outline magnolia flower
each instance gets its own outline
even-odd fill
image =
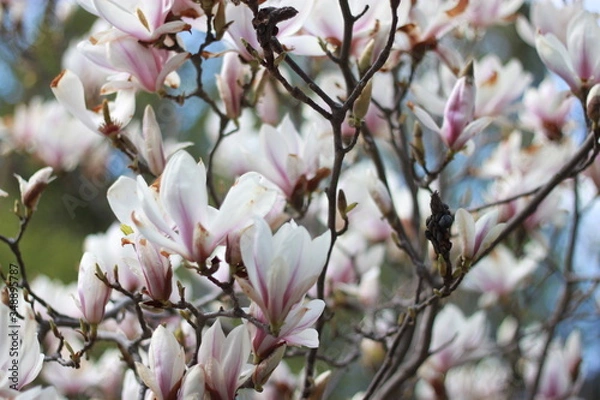
[[[356,21],[352,26],[352,43],[350,47],[352,54],[358,57],[364,49],[367,42],[374,36],[380,33],[380,36],[387,35],[391,18],[390,6],[388,2],[375,1],[371,0],[358,0],[350,1],[348,5],[353,15],[362,13],[361,18]],[[344,35],[345,23],[339,3],[329,3],[321,1],[315,1],[310,16],[306,21],[303,27],[311,34],[316,37],[322,38],[332,49],[335,52],[344,41]]]
[[[307,0],[302,2],[298,2],[293,0],[267,0],[260,3],[260,8],[291,6],[299,12],[296,15],[277,24],[277,38],[288,51],[293,54],[306,55],[314,56],[324,54],[322,49],[319,45],[317,37],[308,35],[304,35],[297,33],[301,30],[308,19],[315,0]],[[253,58],[248,52],[243,42],[247,43],[260,53],[262,52],[262,48],[259,44],[255,30],[252,24],[253,16],[252,12],[249,7],[237,5],[232,2],[228,2],[225,13],[227,20],[232,22],[227,29],[226,39],[235,47],[244,58],[249,59]],[[198,27],[204,30],[205,27]]]
[[[163,140],[161,130],[156,118],[156,114],[151,106],[147,105],[144,111],[141,134],[128,134],[131,140],[136,148],[141,159],[145,161],[149,169],[155,176],[159,176],[163,172],[166,165],[166,160],[174,153],[193,144],[192,142],[181,142],[169,143]]]
[[[494,210],[487,213],[480,217],[476,222],[471,214],[467,211],[461,208],[456,211],[455,216],[455,221],[454,226],[456,226],[459,236],[459,241],[461,245],[461,256],[463,261],[467,262],[476,259],[481,253],[487,249],[492,242],[496,239],[503,229],[505,224],[498,222],[498,211]]]
[[[532,75],[524,71],[521,62],[516,59],[512,59],[504,65],[496,54],[490,54],[475,62],[474,68],[474,79],[476,87],[475,114],[476,118],[487,116],[492,117],[507,113],[508,106],[514,102],[522,96],[524,90],[528,87],[532,80]]]
[[[426,379],[437,378],[439,374],[444,374],[453,367],[471,359],[476,359],[485,353],[488,343],[488,330],[486,324],[485,315],[482,311],[478,311],[467,319],[461,310],[453,304],[447,304],[438,314],[434,322],[430,350],[431,354],[420,368],[417,374]]]
[[[88,11],[104,19],[116,28],[134,37],[138,40],[145,42],[151,42],[166,34],[179,32],[187,28],[187,23],[178,20],[166,22],[166,19],[174,3],[174,0],[158,0],[154,1],[136,0],[77,0]]]
[[[471,290],[482,293],[480,300],[480,306],[487,306],[495,304],[499,298],[509,295],[520,287],[527,278],[534,272],[538,265],[538,261],[535,256],[527,256],[521,259],[517,259],[510,250],[503,246],[497,246],[489,255],[483,259],[473,268],[469,272],[466,276],[461,287],[467,290]]]
[[[146,290],[148,294],[152,299],[165,301],[169,299],[172,291],[172,284],[173,268],[167,254],[162,253],[159,248],[144,238],[138,237],[135,241],[135,249],[139,263],[139,268],[143,275]]]
[[[115,29],[98,33],[91,37],[89,41],[80,43],[77,48],[92,61],[102,67],[115,71],[116,74],[109,78],[109,82],[103,86],[103,93],[109,93],[115,91],[121,91],[125,89],[139,88],[148,92],[157,92],[161,90],[164,84],[173,88],[178,87],[180,82],[176,71],[189,57],[188,53],[177,53],[164,49],[143,45],[135,38]]]
[[[241,325],[235,328],[225,337],[219,319],[204,333],[198,353],[198,363],[204,371],[206,390],[210,395],[212,399],[219,400],[234,399],[237,389],[247,378],[251,372],[247,362],[250,354],[250,341],[245,326]]]
[[[264,124],[261,128],[259,135],[260,147],[260,154],[249,154],[252,166],[258,172],[262,174],[278,186],[289,200],[298,194],[298,186],[301,181],[307,182],[317,174],[319,162],[319,156],[318,141],[313,130],[302,138],[287,115],[277,128]]]
[[[174,335],[163,326],[159,325],[152,334],[149,350],[148,367],[136,361],[136,369],[138,374],[143,381],[154,394],[158,400],[163,400],[172,399],[179,389],[185,369],[185,355],[184,350],[177,340]]]
[[[448,399],[467,399],[471,400],[482,399],[506,399],[506,394],[511,382],[511,371],[509,365],[497,358],[486,358],[478,363],[455,367],[448,371],[443,379],[443,389],[435,384],[439,382],[429,382],[425,380],[420,380],[415,387],[415,392],[417,400],[440,400],[439,396],[441,389]]]
[[[583,379],[583,375],[580,370],[582,359],[581,333],[575,329],[569,335],[564,343],[558,338],[553,341],[548,349],[545,361],[543,365],[538,388],[535,399],[561,399],[566,398],[578,392]],[[545,338],[542,334],[542,336],[532,336],[520,342],[525,355],[524,366],[524,377],[527,386],[532,386],[538,371],[538,362]]]
[[[196,364],[185,372],[177,398],[179,400],[204,399],[205,391],[205,376],[204,371],[200,365]]]
[[[0,396],[6,396],[10,398],[17,395],[20,390],[35,379],[43,366],[44,355],[41,351],[37,336],[37,325],[30,310],[24,308],[25,302],[21,294],[16,291],[16,287],[10,287],[11,301],[13,295],[19,296],[15,300],[15,305],[20,307],[14,310],[3,304],[0,305],[0,334],[2,338],[0,342]],[[16,311],[26,316],[23,320],[17,317]]]
[[[539,84],[537,88],[530,88],[525,92],[523,100],[523,108],[519,116],[523,125],[532,130],[540,136],[549,140],[560,140],[567,132],[570,123],[572,123],[570,116],[571,110],[576,100],[569,91],[560,91],[555,81],[548,77]]]
[[[229,52],[224,55],[220,74],[216,75],[216,82],[218,90],[226,110],[226,115],[230,118],[235,119],[239,117],[241,113],[241,104],[244,93],[244,85],[246,81],[246,76],[250,69],[242,63],[238,54]]]
[[[274,335],[278,336],[291,309],[302,300],[308,291],[316,282],[325,264],[330,243],[330,233],[326,232],[313,240],[305,228],[297,225],[293,221],[285,224],[273,235],[267,223],[261,219],[256,219],[254,225],[243,234],[240,241],[242,258],[248,274],[248,280],[236,276],[237,281],[248,296],[261,310],[269,324]]]
[[[246,323],[246,327],[250,333],[253,352],[257,360],[263,360],[267,357],[276,349],[284,344],[290,346],[303,346],[311,348],[315,348],[319,346],[319,340],[317,331],[311,327],[314,325],[324,310],[325,302],[319,299],[314,299],[304,304],[300,303],[296,304],[290,311],[284,321],[278,333],[274,336],[250,323]],[[259,306],[252,302],[248,311],[252,315],[262,322],[268,322]]]
[[[109,189],[107,196],[111,207],[122,223],[136,226],[141,234],[156,245],[180,255],[188,260],[203,264],[217,246],[224,243],[226,238],[231,232],[245,228],[250,222],[253,215],[265,216],[276,201],[276,193],[261,175],[254,173],[248,173],[239,178],[229,191],[218,210],[208,204],[208,195],[206,189],[206,172],[203,162],[197,163],[186,151],[179,151],[169,159],[160,181],[160,189],[157,194],[155,186],[149,187],[140,175],[136,181],[130,178],[121,177]]]
[[[100,136],[89,131],[81,122],[70,115],[56,100],[42,101],[40,97],[35,97],[27,104],[20,104],[15,108],[14,119],[7,130],[8,134],[7,138],[12,148],[29,152],[56,171],[69,171],[81,164],[90,165],[90,154],[99,152],[103,149],[99,146],[102,140]],[[47,129],[50,125],[54,129]]]
[[[83,248],[85,252],[90,252],[96,255],[101,264],[110,268],[109,273],[109,280],[114,281],[112,270],[117,266],[119,282],[125,289],[133,292],[140,288],[141,282],[140,277],[131,269],[129,260],[136,258],[136,253],[132,247],[123,244],[124,236],[119,223],[113,223],[104,233],[100,233],[87,236],[84,240]]]
[[[470,0],[464,13],[465,18],[472,27],[484,29],[495,24],[508,22],[513,15],[517,12],[525,0]]]
[[[476,93],[474,82],[472,63],[470,65],[463,76],[457,80],[444,108],[443,122],[440,128],[428,112],[418,106],[412,105],[411,108],[417,118],[428,128],[438,133],[447,146],[453,151],[460,151],[472,137],[483,130],[492,120],[486,117],[475,119],[475,99]]]
[[[32,175],[28,182],[20,176],[16,174],[14,176],[18,179],[21,196],[21,201],[28,211],[29,212],[35,211],[36,208],[42,193],[47,186],[56,177],[52,177],[53,169],[50,167],[46,167],[39,170]]]
[[[600,52],[596,45],[597,39],[600,35],[600,27],[595,16],[591,13],[584,11],[579,11],[569,22],[567,30],[566,42],[562,42],[552,33],[545,34],[537,33],[536,38],[536,48],[541,59],[548,68],[564,79],[574,93],[579,94],[582,88],[589,88],[600,81]]]
[[[109,287],[96,276],[97,268],[104,274],[107,269],[101,264],[96,256],[89,252],[85,252],[81,259],[79,267],[77,287],[78,295],[78,299],[75,300],[85,319],[91,324],[97,324],[101,322],[104,316],[105,308],[110,296],[111,288]]]
[[[68,70],[64,70],[51,82],[51,88],[56,98],[74,117],[78,119],[86,126],[93,131],[99,133],[104,136],[111,136],[121,131],[123,127],[129,123],[133,116],[135,108],[135,94],[133,90],[120,90],[117,94],[116,98],[114,102],[109,102],[101,107],[93,110],[87,109],[86,106],[84,87],[78,76]]]
[[[69,398],[84,397],[93,387],[95,395],[99,398],[118,398],[118,389],[123,379],[124,365],[120,356],[120,351],[115,348],[111,348],[103,351],[101,356],[97,359],[86,359],[84,356],[80,361],[80,367],[76,369],[72,369],[69,373],[65,373],[64,367],[56,363],[46,363],[41,374],[45,382],[51,382],[53,387],[57,388],[58,391]],[[68,341],[73,348],[81,348],[83,343],[68,330],[62,330],[63,333],[68,335]],[[69,358],[69,353],[66,349],[62,351],[62,358]],[[57,344],[50,347],[55,348],[59,344],[57,340]],[[136,338],[140,338],[139,334]]]

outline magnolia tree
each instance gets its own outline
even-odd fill
[[[582,325],[598,316],[600,275],[597,237],[600,134],[600,29],[597,16],[576,1],[569,3],[480,0],[333,0],[329,1],[245,0],[77,0],[78,4],[48,3],[56,30],[81,7],[98,18],[83,39],[73,42],[62,58],[62,71],[48,84],[55,98],[34,98],[18,106],[2,125],[3,152],[27,152],[46,165],[27,180],[17,175],[20,193],[0,193],[15,200],[16,231],[2,233],[0,240],[14,256],[0,265],[5,284],[0,311],[0,395],[7,398],[272,399],[388,399],[577,398],[596,372],[586,355],[598,350],[598,324]],[[63,284],[44,276],[31,277],[27,255],[20,246],[47,186],[75,174],[110,175],[113,181],[105,194],[115,222],[106,232],[86,237],[76,284]],[[160,118],[149,103],[153,96],[183,105],[182,118],[202,120],[192,142],[177,141],[175,119]],[[1,4],[3,28],[17,36],[30,6],[20,0]],[[117,152],[130,162],[124,172],[108,163]]]

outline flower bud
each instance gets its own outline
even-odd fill
[[[363,338],[360,344],[361,354],[361,358],[363,365],[374,370],[378,368],[382,363],[385,357],[386,353],[385,349],[382,343],[368,338]]]
[[[410,144],[411,148],[411,154],[413,158],[419,165],[424,166],[425,164],[425,150],[422,138],[422,129],[421,124],[417,121],[415,121],[413,132],[413,140]]]
[[[30,212],[35,210],[40,197],[43,191],[50,182],[55,178],[51,176],[53,170],[51,167],[45,167],[34,173],[28,181],[24,180],[21,176],[15,174],[15,176],[19,182],[22,203],[27,209]]]
[[[461,135],[469,123],[473,121],[475,110],[475,90],[473,72],[473,66],[471,61],[457,81],[451,93],[444,110],[443,123],[441,129],[441,133],[448,146],[453,150],[457,150],[465,144],[458,140]]]
[[[393,208],[393,206],[391,198],[387,188],[383,183],[375,174],[372,170],[369,170],[369,184],[368,189],[371,197],[381,212],[384,216],[391,212]]]
[[[172,280],[173,270],[168,256],[160,252],[159,248],[154,245],[143,238],[139,238],[136,242],[135,248],[143,275],[147,292],[154,300],[165,301],[169,299],[172,291]]]
[[[371,39],[367,44],[360,57],[358,63],[358,68],[361,78],[371,66],[372,64],[373,53],[374,51],[375,40]]]
[[[588,93],[586,103],[586,113],[589,119],[593,122],[597,123],[600,119],[600,84],[597,84],[592,87]]]
[[[353,117],[358,120],[364,118],[368,111],[370,105],[372,92],[372,80],[369,80],[358,97],[354,103],[353,108]]]
[[[95,255],[89,252],[85,252],[80,262],[77,287],[78,291],[78,305],[85,319],[91,324],[97,324],[101,322],[104,316],[105,307],[109,299],[111,290],[107,285],[96,276],[96,271],[105,272],[105,268],[99,264],[99,261]]]
[[[166,160],[164,152],[161,131],[157,121],[155,113],[152,107],[149,104],[145,109],[143,117],[142,130],[142,136],[144,140],[144,149],[143,153],[149,168],[152,173],[157,176],[162,173],[166,164]]]
[[[252,375],[252,379],[256,389],[260,391],[260,389],[268,380],[272,373],[281,361],[285,353],[287,346],[283,344],[277,347],[265,358],[257,365]]]

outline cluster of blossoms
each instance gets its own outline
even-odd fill
[[[559,6],[548,0],[533,2],[526,16],[524,0],[342,0],[338,1],[244,0],[77,0],[77,4],[97,20],[82,39],[71,44],[50,87],[55,99],[33,98],[0,121],[1,154],[28,153],[45,165],[27,180],[17,175],[20,197],[13,210],[20,223],[16,236],[0,236],[15,257],[8,271],[0,264],[6,286],[0,308],[0,337],[16,336],[11,342],[0,342],[0,397],[21,399],[100,398],[193,399],[389,398],[450,399],[502,398],[575,399],[595,370],[586,367],[585,354],[598,346],[566,320],[569,314],[600,311],[598,265],[591,268],[578,258],[599,244],[580,239],[598,217],[597,196],[600,190],[600,59],[598,18],[579,1]],[[115,219],[107,231],[85,237],[76,283],[66,285],[41,275],[28,280],[28,257],[19,246],[47,185],[70,174],[104,175],[119,156],[128,160],[130,172],[118,171],[104,197]],[[181,114],[192,113],[186,103],[200,98],[205,110],[192,141],[175,141],[176,124],[150,104],[150,95],[182,104]],[[526,61],[491,53],[494,40],[504,41],[509,30],[523,40],[527,57],[539,59],[549,73],[537,77]],[[11,1],[0,4],[1,17],[22,19],[28,8]],[[76,11],[59,3],[65,22]],[[211,79],[214,58],[220,61],[215,79]],[[360,378],[348,371],[361,369]]]

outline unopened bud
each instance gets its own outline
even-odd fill
[[[272,373],[279,364],[283,357],[285,353],[287,347],[284,343],[274,350],[264,359],[257,365],[252,375],[252,379],[256,390],[259,391],[262,387],[268,380]]]
[[[385,357],[386,353],[385,349],[382,343],[368,338],[363,338],[360,344],[361,354],[361,360],[363,364],[368,368],[375,370],[381,365]]]
[[[24,180],[21,176],[15,174],[15,176],[18,180],[21,194],[21,202],[30,213],[35,210],[40,197],[46,186],[55,178],[51,176],[53,171],[52,167],[45,167],[34,173],[28,181]]]
[[[308,398],[311,400],[318,400],[322,399],[326,388],[329,381],[331,377],[331,371],[329,370],[322,373],[315,378],[314,385],[314,389]]]
[[[215,31],[217,35],[217,39],[220,40],[225,33],[229,24],[226,20],[225,13],[225,4],[221,1],[218,6],[216,14],[214,18],[214,25]]]
[[[384,216],[388,214],[392,211],[393,207],[391,198],[387,188],[383,183],[375,174],[371,169],[368,174],[369,174],[369,184],[368,189],[371,197],[381,212]]]
[[[422,129],[420,123],[417,121],[415,121],[413,132],[413,140],[410,144],[411,148],[411,153],[413,158],[419,165],[424,166],[425,164],[425,150],[422,138]]]
[[[358,63],[358,68],[360,77],[364,76],[367,70],[371,67],[373,55],[375,40],[371,39],[367,44],[360,57]]]
[[[369,80],[358,97],[354,103],[353,108],[353,117],[359,120],[365,117],[368,111],[370,105],[372,92],[372,80]]]
[[[588,93],[586,103],[586,113],[589,119],[593,122],[598,122],[600,119],[600,84],[597,84],[592,87]]]

